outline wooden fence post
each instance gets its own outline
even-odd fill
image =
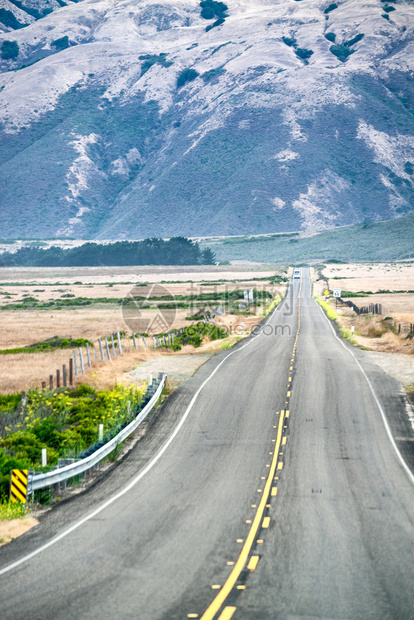
[[[67,369],[65,363],[62,367],[62,371],[63,385],[65,387],[67,387]]]
[[[60,369],[57,369],[56,372],[56,387],[59,388],[60,388]]]
[[[51,390],[53,389],[54,379],[53,375],[49,375],[49,386]]]
[[[69,360],[69,385],[72,386],[73,386],[73,360],[71,357]]]

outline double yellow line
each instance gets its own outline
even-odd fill
[[[272,486],[276,471],[282,439],[285,418],[289,417],[289,412],[281,409],[279,420],[276,441],[270,468],[261,499],[257,509],[255,517],[238,559],[225,583],[222,587],[217,595],[201,617],[201,620],[212,620],[225,602],[227,598],[236,584],[238,579],[246,564],[260,527],[268,527],[269,521],[269,517],[263,517],[269,497],[272,491],[272,496],[276,495],[276,490],[272,490]],[[226,606],[220,615],[218,620],[230,620],[236,608],[232,606]],[[295,356],[300,326],[300,302],[299,300],[298,313],[298,326],[292,354],[292,363]],[[302,278],[301,276],[298,298],[300,299],[302,284]],[[249,566],[256,566],[258,560],[255,559]],[[289,378],[291,382],[291,376]]]

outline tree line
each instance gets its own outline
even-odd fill
[[[210,265],[215,264],[216,260],[214,253],[210,248],[201,249],[198,243],[183,237],[175,237],[168,240],[154,238],[131,242],[125,241],[103,244],[89,242],[77,247],[66,249],[56,246],[45,249],[38,247],[24,247],[15,252],[5,252],[0,255],[0,266],[54,267],[59,266],[118,266],[141,265]]]

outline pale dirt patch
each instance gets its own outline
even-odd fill
[[[243,279],[249,280],[258,277],[272,277],[279,268],[272,265],[251,265],[242,264],[227,266],[159,266],[91,267],[64,267],[48,268],[36,267],[4,267],[0,269],[0,282],[10,282],[39,283],[43,282],[51,284],[58,283],[69,283],[74,284],[77,280],[83,283],[122,282],[149,282],[176,281],[183,282],[191,280],[196,281],[226,279],[224,280]]]
[[[0,521],[0,547],[6,544],[15,538],[22,535],[34,526],[38,524],[38,521],[35,517],[27,516],[20,519],[6,520]]]
[[[354,291],[368,291],[375,292],[381,290],[414,290],[414,263],[380,263],[376,264],[364,264],[330,265],[323,269],[323,274],[329,279],[329,283],[331,288],[337,287],[343,290]]]
[[[127,373],[128,381],[132,383],[140,383],[144,381],[148,381],[151,373],[156,378],[158,372],[162,372],[167,374],[169,383],[177,384],[194,374],[202,364],[212,357],[213,353],[205,353],[201,354],[195,353],[193,354],[187,354],[171,356],[163,356],[155,357],[149,360],[144,361],[131,371]]]
[[[369,351],[369,357],[388,374],[400,382],[407,387],[414,383],[414,358],[401,354],[381,352],[373,351]]]

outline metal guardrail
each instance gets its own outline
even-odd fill
[[[111,452],[135,430],[153,408],[159,399],[165,384],[167,375],[163,374],[162,378],[155,392],[149,401],[139,413],[133,421],[131,422],[113,438],[89,456],[75,463],[44,473],[35,473],[29,474],[28,487],[28,492],[31,493],[36,490],[55,485],[63,482],[73,477],[81,474],[94,467]]]

